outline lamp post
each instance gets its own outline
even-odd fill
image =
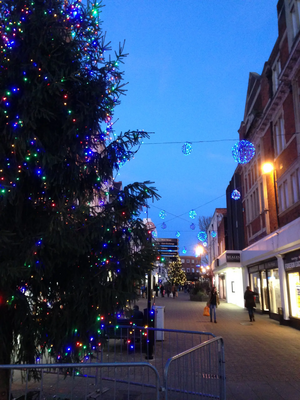
[[[280,227],[279,216],[278,198],[277,191],[277,181],[276,170],[274,164],[270,162],[269,162],[262,164],[262,173],[264,174],[268,174],[272,173],[273,185],[274,195],[275,201],[276,217],[277,221],[277,225],[278,229]]]

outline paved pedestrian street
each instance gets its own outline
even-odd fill
[[[250,323],[246,309],[222,302],[217,310],[217,323],[210,323],[209,317],[204,317],[202,312],[206,302],[191,302],[187,293],[179,292],[179,297],[174,299],[170,297],[158,297],[154,303],[159,306],[165,306],[164,328],[170,329],[207,331],[224,338],[225,354],[226,386],[227,400],[300,400],[300,331],[281,325],[277,321],[270,319],[268,315],[255,314],[255,322]],[[146,299],[139,300],[140,309],[146,307]]]

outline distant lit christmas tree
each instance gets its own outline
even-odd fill
[[[173,285],[183,285],[186,281],[186,277],[185,273],[182,269],[182,264],[181,260],[179,256],[177,256],[175,261],[170,262],[168,266],[168,282]]]
[[[87,353],[96,347],[101,313],[114,312],[134,296],[138,285],[155,256],[149,233],[137,215],[139,210],[149,198],[157,196],[154,188],[149,187],[149,182],[135,183],[119,191],[114,188],[112,177],[119,167],[134,154],[148,134],[140,131],[129,131],[117,136],[112,128],[113,113],[123,91],[122,76],[118,66],[124,59],[122,47],[112,60],[105,60],[105,51],[109,50],[99,23],[100,4],[85,7],[80,1],[42,0],[5,0],[0,3],[1,56],[0,61],[0,123],[1,129],[0,152],[0,293],[0,364],[10,363],[14,352],[14,362],[33,362],[38,353],[37,346],[58,356],[73,354],[83,357],[83,347]],[[0,372],[0,387],[7,399],[6,375]]]

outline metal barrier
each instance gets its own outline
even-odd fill
[[[4,365],[0,365],[0,369],[5,369],[10,370],[10,376],[9,399],[36,400],[66,400],[91,400],[98,399],[121,400],[131,400],[135,396],[142,400],[159,400],[160,392],[160,378],[157,371],[151,364],[146,362],[142,363],[96,363],[84,364],[80,363],[68,364],[60,364]],[[131,383],[132,375],[138,376],[139,384],[138,389]],[[104,373],[106,376],[109,369],[110,379],[105,381],[105,385],[101,378]],[[34,373],[40,377],[38,381],[30,379],[30,375]],[[154,385],[149,386],[144,382],[149,380],[149,375]],[[122,381],[120,376],[124,376],[126,379]],[[97,383],[93,380],[97,377]]]
[[[30,382],[30,391],[39,390],[34,398],[34,392],[24,400],[46,399],[55,397],[57,399],[108,399],[131,399],[136,395],[140,399],[150,400],[159,399],[159,388],[162,394],[172,400],[181,399],[208,398],[225,399],[225,383],[224,350],[222,338],[215,338],[213,334],[208,332],[186,331],[153,328],[116,326],[106,333],[101,342],[100,350],[84,358],[80,364],[63,364],[51,363],[28,365],[5,365],[0,367],[19,371],[14,374],[12,382],[13,397],[17,398],[23,389],[15,385],[21,385],[21,370],[25,373],[25,389],[28,393]],[[35,389],[36,385],[28,380],[30,370],[36,370],[41,376],[41,389]],[[163,336],[154,334],[159,331],[163,332]],[[163,337],[165,340],[156,340],[155,337]],[[45,387],[50,394],[45,395]],[[54,389],[49,392],[48,385]],[[163,383],[160,377],[164,377]],[[67,396],[65,390],[69,391]]]
[[[98,360],[104,362],[142,362],[147,361],[156,368],[161,376],[163,376],[164,368],[166,363],[169,358],[193,347],[215,337],[212,333],[208,332],[190,331],[185,331],[166,329],[138,327],[134,326],[117,326],[110,328],[109,332],[107,332],[101,343],[101,350],[98,354]],[[157,340],[156,337],[162,336],[156,334],[162,331],[164,340]]]
[[[182,400],[186,399],[191,400],[198,398],[207,398],[224,400],[226,396],[225,363],[224,354],[224,345],[222,337],[216,337],[202,344],[196,346],[169,359],[165,367],[164,374],[164,389],[166,393],[165,400]]]

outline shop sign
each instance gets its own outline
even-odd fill
[[[240,253],[226,253],[226,262],[240,262]]]
[[[290,253],[287,253],[284,257],[285,265],[285,269],[291,269],[300,267],[300,250],[295,251]]]
[[[277,260],[273,260],[265,263],[265,268],[268,269],[273,268],[277,268],[278,264],[277,266]]]
[[[289,263],[285,263],[285,267],[286,271],[288,269],[292,269],[300,267],[300,260],[298,261],[291,262]]]

